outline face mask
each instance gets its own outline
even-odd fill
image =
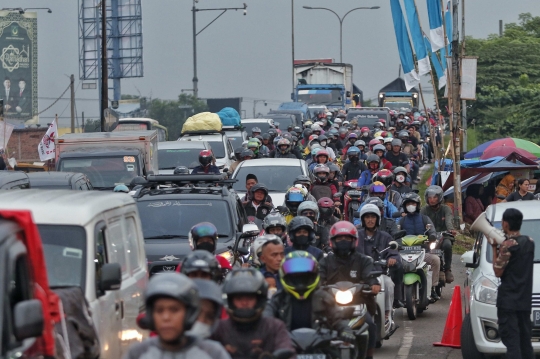
[[[396,177],[396,181],[400,183],[403,183],[405,181],[405,177],[402,175],[397,175]]]
[[[327,143],[327,141],[322,141],[320,142],[321,146],[326,147]]]
[[[349,160],[353,163],[357,163],[359,161],[359,157],[355,156],[351,156],[350,158],[349,156]]]
[[[321,208],[320,211],[321,217],[326,218],[328,218],[333,214],[334,210],[333,208]]]
[[[353,139],[349,140],[349,143],[352,145],[354,145],[354,142],[356,142],[356,139]]]
[[[295,248],[302,249],[304,249],[308,247],[309,245],[309,236],[302,235],[304,236],[295,236],[295,239],[293,244]]]
[[[201,250],[205,250],[211,253],[213,253],[214,249],[214,244],[209,242],[205,242],[197,244],[196,249]]]
[[[414,213],[416,210],[416,206],[414,205],[407,205],[406,208],[408,213]]]
[[[335,250],[336,255],[341,256],[348,256],[351,252],[351,243],[348,241],[339,241],[341,242],[336,242]]]
[[[316,220],[316,218],[314,216],[307,216],[307,218],[309,218],[314,224]]]
[[[370,134],[367,132],[363,132],[362,135],[364,137],[366,137]]]
[[[207,324],[203,323],[199,321],[196,321],[189,332],[192,335],[205,339],[209,338],[212,334],[212,327]]]

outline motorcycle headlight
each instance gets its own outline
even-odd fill
[[[436,243],[435,242],[431,242],[429,247],[430,247],[431,250],[436,249]]]
[[[485,276],[481,276],[474,285],[474,291],[475,299],[480,302],[487,304],[496,305],[498,284],[495,283],[491,280]]]
[[[230,262],[232,265],[232,262],[234,258],[231,251],[226,251],[224,252],[218,254],[218,255],[224,258]]]
[[[335,299],[338,304],[345,305],[351,303],[353,299],[353,294],[351,291],[347,290],[348,291],[339,291],[335,293]]]

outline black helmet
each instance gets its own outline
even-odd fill
[[[258,134],[262,133],[261,129],[258,127],[253,127],[252,130],[252,134],[256,133],[260,133]]]
[[[241,159],[241,155],[244,150],[245,150],[244,147],[239,147],[234,150],[234,153],[236,160],[240,160]]]
[[[420,197],[417,193],[413,192],[409,192],[402,195],[402,208],[405,209],[406,207],[406,203],[410,202],[414,202],[417,204],[416,208],[416,212],[420,211],[421,202],[421,198]]]
[[[269,192],[267,188],[264,184],[260,183],[257,183],[250,188],[250,195],[252,199],[253,197],[255,192],[259,190],[260,190],[264,191],[265,195],[265,200],[268,195]]]
[[[381,160],[380,157],[374,154],[371,154],[367,156],[366,162],[368,165],[369,167],[369,163],[374,162],[380,163]]]
[[[248,149],[244,149],[241,154],[241,157],[243,161],[246,157],[250,157],[253,158],[254,156],[254,152],[252,150]]]
[[[295,178],[294,185],[299,184],[300,184],[304,185],[309,191],[312,184],[312,182],[308,175],[299,175]],[[309,187],[309,188],[307,187],[306,186],[307,184]]]
[[[295,248],[303,250],[307,249],[310,244],[315,240],[315,235],[314,226],[312,220],[307,217],[303,216],[297,216],[290,221],[288,228],[289,237]],[[300,229],[306,229],[309,233],[308,238],[298,238],[296,235],[296,231]]]
[[[202,222],[193,226],[190,230],[188,238],[188,241],[192,250],[202,249],[198,243],[199,239],[203,237],[209,237],[213,239],[213,249],[208,251],[214,253],[215,251],[218,238],[217,228],[212,223],[208,222]]]
[[[174,174],[176,175],[185,174],[189,174],[189,169],[185,166],[177,166],[174,170]]]
[[[427,188],[424,195],[425,202],[429,205],[428,197],[437,197],[438,199],[438,203],[436,204],[441,204],[443,201],[444,193],[443,189],[439,186],[435,185],[432,185]]]
[[[262,139],[265,140],[271,140],[271,136],[272,137],[269,133],[266,133],[262,134]]]
[[[293,129],[294,133],[295,131],[298,137],[299,136],[302,134],[302,130],[299,126],[295,126]]]
[[[261,316],[267,301],[268,284],[261,272],[253,268],[241,268],[229,272],[224,281],[222,290],[223,294],[227,295],[227,311],[231,319],[236,322],[245,323],[250,323],[258,320]],[[237,295],[255,295],[257,299],[256,306],[252,309],[239,309],[234,306],[233,298]]]
[[[377,206],[379,209],[380,210],[384,210],[384,203],[381,198],[377,197],[368,197],[365,202],[366,206],[368,204],[372,204]]]
[[[276,129],[272,128],[271,127],[268,131],[268,133],[271,137],[271,139],[277,136],[278,133]]]
[[[222,292],[220,286],[212,281],[205,280],[201,279],[192,279],[198,289],[200,299],[205,299],[210,301],[214,304],[216,309],[215,313],[214,324],[214,329],[218,324],[218,320],[221,318],[223,305]]]
[[[216,281],[221,278],[221,268],[217,260],[214,255],[209,252],[205,250],[195,250],[186,257],[184,259],[181,266],[181,273],[188,275],[192,273],[200,271],[206,273],[207,273],[211,276],[212,280]]]
[[[313,133],[313,132],[310,128],[306,128],[303,132],[303,136],[302,137],[306,140],[310,139],[309,138]]]
[[[145,291],[146,319],[151,330],[155,329],[153,321],[153,312],[155,301],[161,298],[171,298],[179,301],[185,305],[186,309],[186,313],[184,319],[184,331],[189,330],[196,321],[199,313],[199,296],[197,287],[193,281],[183,274],[179,273],[162,273],[151,278]]]

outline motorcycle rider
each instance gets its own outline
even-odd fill
[[[437,232],[442,232],[447,231],[455,235],[456,233],[453,224],[453,217],[452,210],[447,205],[443,203],[444,199],[444,194],[443,190],[440,186],[432,185],[427,188],[425,192],[424,197],[426,204],[421,210],[420,213],[429,217],[432,221]],[[441,247],[444,253],[444,272],[440,272],[440,279],[447,283],[451,283],[454,281],[454,277],[451,271],[452,257],[452,246],[453,244],[451,236],[444,236]]]
[[[282,243],[287,243],[287,239],[288,239],[286,230],[287,226],[285,219],[279,212],[272,212],[264,218],[262,226],[265,234],[272,234],[277,236],[284,242]]]
[[[373,178],[373,182],[379,182],[383,183],[386,187],[386,198],[397,208],[401,208],[402,199],[400,193],[396,191],[391,189],[391,185],[392,185],[394,181],[394,175],[390,170],[384,169],[377,172]]]
[[[278,142],[275,150],[270,153],[270,157],[279,158],[297,158],[296,155],[291,152],[291,145],[290,141],[286,138],[281,138]]]
[[[373,146],[372,152],[378,156],[381,160],[381,165],[382,169],[386,169],[389,170],[392,168],[392,164],[384,157],[385,155],[386,150],[385,146],[381,144],[376,144],[378,145]]]
[[[327,151],[329,156],[330,161],[334,161],[336,158],[335,152],[329,144],[328,137],[325,135],[321,135],[318,137],[320,145],[324,148],[323,149]]]
[[[377,307],[374,298],[379,292],[381,288],[376,278],[371,277],[370,274],[374,269],[373,260],[369,257],[355,251],[358,244],[358,233],[356,227],[348,221],[340,221],[333,225],[330,231],[330,244],[334,253],[330,253],[320,261],[320,281],[322,285],[334,284],[341,281],[348,281],[354,283],[364,283],[372,286],[371,295],[364,295],[360,294],[368,309],[371,308],[366,314],[366,321],[369,327],[369,342],[366,358],[372,358],[376,341],[376,327],[371,316],[375,312],[373,308]]]
[[[383,274],[383,278],[385,285],[385,319],[388,320],[392,307],[397,308],[403,307],[402,295],[403,269],[401,258],[397,249],[389,249],[382,253],[380,259],[374,249],[375,247],[379,252],[390,246],[390,242],[394,239],[389,234],[379,229],[381,222],[381,216],[379,208],[373,204],[367,204],[362,209],[360,213],[360,218],[362,223],[362,227],[358,232],[359,241],[357,251],[371,257],[375,260],[386,259],[389,271],[387,275]],[[375,265],[376,270],[381,270],[380,266]]]
[[[406,193],[412,192],[412,189],[407,185],[405,183],[407,176],[408,176],[406,168],[404,167],[399,166],[394,169],[395,180],[390,188],[394,191],[398,192],[402,195]]]
[[[330,163],[330,159],[329,154],[326,150],[321,148],[315,155],[314,158],[313,156],[314,160],[309,166],[309,170],[313,172],[315,166],[319,165],[319,164],[323,165],[327,165]]]
[[[392,219],[395,213],[399,210],[388,200],[386,192],[386,186],[381,182],[376,181],[370,185],[368,194],[369,196],[368,198],[376,197],[382,200],[385,206],[385,210],[384,217],[390,219]],[[366,205],[366,200],[359,206],[358,212],[360,212],[362,208]],[[360,224],[360,220],[356,218],[353,223],[356,225]]]
[[[267,188],[263,183],[257,183],[251,187],[249,191],[250,193],[250,200],[243,204],[245,210],[248,217],[255,217],[262,220],[270,213],[273,208],[272,199],[268,200],[269,192]]]
[[[218,232],[216,227],[211,222],[202,222],[193,226],[190,230],[188,237],[188,241],[192,251],[203,250],[215,255],[218,238]],[[222,256],[216,256],[215,257],[221,267],[222,273],[232,269],[230,262]],[[179,265],[175,271],[179,272],[181,268]]]
[[[402,141],[398,138],[394,138],[392,141],[392,151],[388,151],[385,155],[385,158],[391,163],[394,168],[396,167],[403,166],[406,170],[407,174],[409,170],[409,160],[406,154],[401,151]]]
[[[308,217],[302,215],[299,215],[290,222],[288,228],[288,233],[292,246],[285,248],[285,254],[298,250],[306,251],[312,255],[318,260],[322,259],[324,255],[322,250],[314,246],[316,243],[315,223]],[[328,244],[318,244],[325,248]],[[300,214],[300,208],[298,213]]]
[[[298,207],[303,201],[307,200],[308,194],[307,190],[301,185],[295,185],[287,190],[285,197],[285,205],[287,210],[283,211],[284,207],[277,207],[285,217],[287,225],[297,214]]]
[[[336,216],[336,205],[332,199],[327,197],[323,197],[317,201],[317,205],[319,209],[319,219],[317,224],[320,230],[320,238],[321,242],[328,244],[329,242],[329,232],[331,227],[339,220]],[[327,248],[321,248],[326,251],[330,248],[329,247],[325,247]]]
[[[379,229],[387,233],[393,237],[399,230],[396,223],[393,219],[385,217],[385,209],[384,202],[380,198],[376,197],[370,197],[366,199],[365,204],[369,204],[376,205],[379,209],[381,216],[380,222]],[[355,222],[356,227],[359,229],[361,228],[361,221]]]
[[[327,165],[321,164],[317,164],[313,169],[313,173],[315,177],[315,184],[312,186],[311,193],[317,200],[323,197],[331,197],[337,192],[337,188],[333,184],[329,182],[329,173],[330,171]]]
[[[215,256],[208,251],[204,250],[195,250],[186,257],[184,259],[179,267],[181,273],[192,279],[200,279],[216,281],[217,282],[222,280],[223,276],[220,265]]]
[[[347,142],[344,146],[342,150],[341,160],[345,160],[347,152],[349,148],[354,146],[354,144],[358,139],[358,137],[356,133],[352,132],[347,135]]]
[[[279,266],[284,256],[284,245],[281,239],[274,235],[264,235],[266,241],[262,244],[259,259],[262,264],[260,271],[262,273],[270,288],[281,289],[281,284],[279,281]]]
[[[348,149],[346,154],[349,161],[344,164],[342,170],[344,181],[348,181],[352,179],[358,179],[362,172],[366,170],[366,167],[363,162],[360,161],[360,155],[361,151],[356,147],[353,146]]]
[[[230,272],[224,281],[223,292],[227,297],[227,311],[230,318],[220,321],[211,338],[221,343],[229,353],[233,359],[256,358],[267,356],[271,356],[274,351],[281,349],[288,349],[295,352],[285,324],[276,318],[261,317],[267,301],[268,286],[262,274],[253,268],[242,268]]]
[[[130,347],[123,359],[141,359],[157,357],[179,357],[189,359],[213,359],[212,354],[204,350],[202,338],[186,333],[195,323],[199,315],[199,297],[198,290],[193,281],[182,274],[176,273],[165,273],[151,277],[145,292],[145,298],[146,312],[144,320],[151,330],[158,335],[147,339]]]
[[[243,157],[242,159],[241,155],[244,150],[244,148],[243,147],[239,147],[234,150],[235,162],[232,163],[228,171],[229,174],[232,175],[237,167],[242,161],[243,163]]]
[[[294,185],[294,186],[301,185],[308,191],[308,195],[305,199],[314,202],[318,201],[309,192],[311,191],[312,183],[310,177],[306,175],[299,175],[295,178]]]
[[[220,174],[219,168],[212,164],[214,160],[213,153],[209,150],[202,150],[199,154],[198,160],[200,165],[193,168],[191,175],[192,174]]]
[[[362,172],[358,180],[357,188],[359,188],[363,186],[368,185],[372,183],[372,177],[379,171],[381,159],[376,154],[371,154],[367,156],[366,162],[368,168]]]
[[[430,241],[436,240],[436,233],[433,223],[429,217],[420,213],[421,199],[419,195],[413,192],[411,192],[404,195],[402,205],[404,212],[406,215],[399,220],[399,225],[401,229],[405,230],[407,235],[423,235],[426,233]],[[440,261],[439,256],[427,253],[425,255],[425,262],[431,265],[432,275],[431,302],[434,302],[441,298],[436,294],[435,287],[439,284]]]

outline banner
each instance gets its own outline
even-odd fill
[[[0,121],[0,148],[1,150],[5,150],[12,134],[13,130],[16,127],[12,124],[8,123],[5,122],[7,121]]]
[[[451,4],[450,0],[448,0],[447,3],[445,11],[445,15],[446,33],[448,40],[448,55],[451,56],[452,48],[453,31],[452,14],[450,10]]]
[[[414,0],[404,0],[405,8],[407,15],[408,22],[411,35],[418,63],[418,73],[420,76],[428,73],[431,71],[431,67],[430,62],[428,57],[418,16]]]
[[[461,81],[460,96],[462,100],[476,100],[476,95],[477,57],[463,57],[461,61]]]
[[[427,5],[429,22],[430,26],[430,35],[432,51],[436,51],[440,49],[445,46],[444,31],[442,16],[441,4],[440,0],[427,0]]]
[[[438,80],[438,89],[440,89],[446,85],[446,73],[443,69],[442,65],[438,58],[436,54],[433,50],[432,45],[427,37],[428,36],[424,36],[424,39],[426,47],[431,58],[431,63],[432,63],[436,73]],[[444,46],[443,48],[440,49],[444,49]]]
[[[407,91],[408,91],[416,85],[420,83],[420,80],[414,66],[414,60],[407,29],[399,0],[391,0],[390,2],[394,27],[395,31],[399,54],[404,73],[404,78]]]
[[[38,146],[38,151],[41,161],[51,160],[55,158],[55,140],[58,135],[58,131],[56,119],[54,119]]]
[[[28,12],[21,14],[17,11],[0,11],[0,75],[3,86],[0,86],[0,98],[4,99],[4,116],[7,121],[20,123],[30,119],[38,112],[37,83],[37,18],[36,13]]]

